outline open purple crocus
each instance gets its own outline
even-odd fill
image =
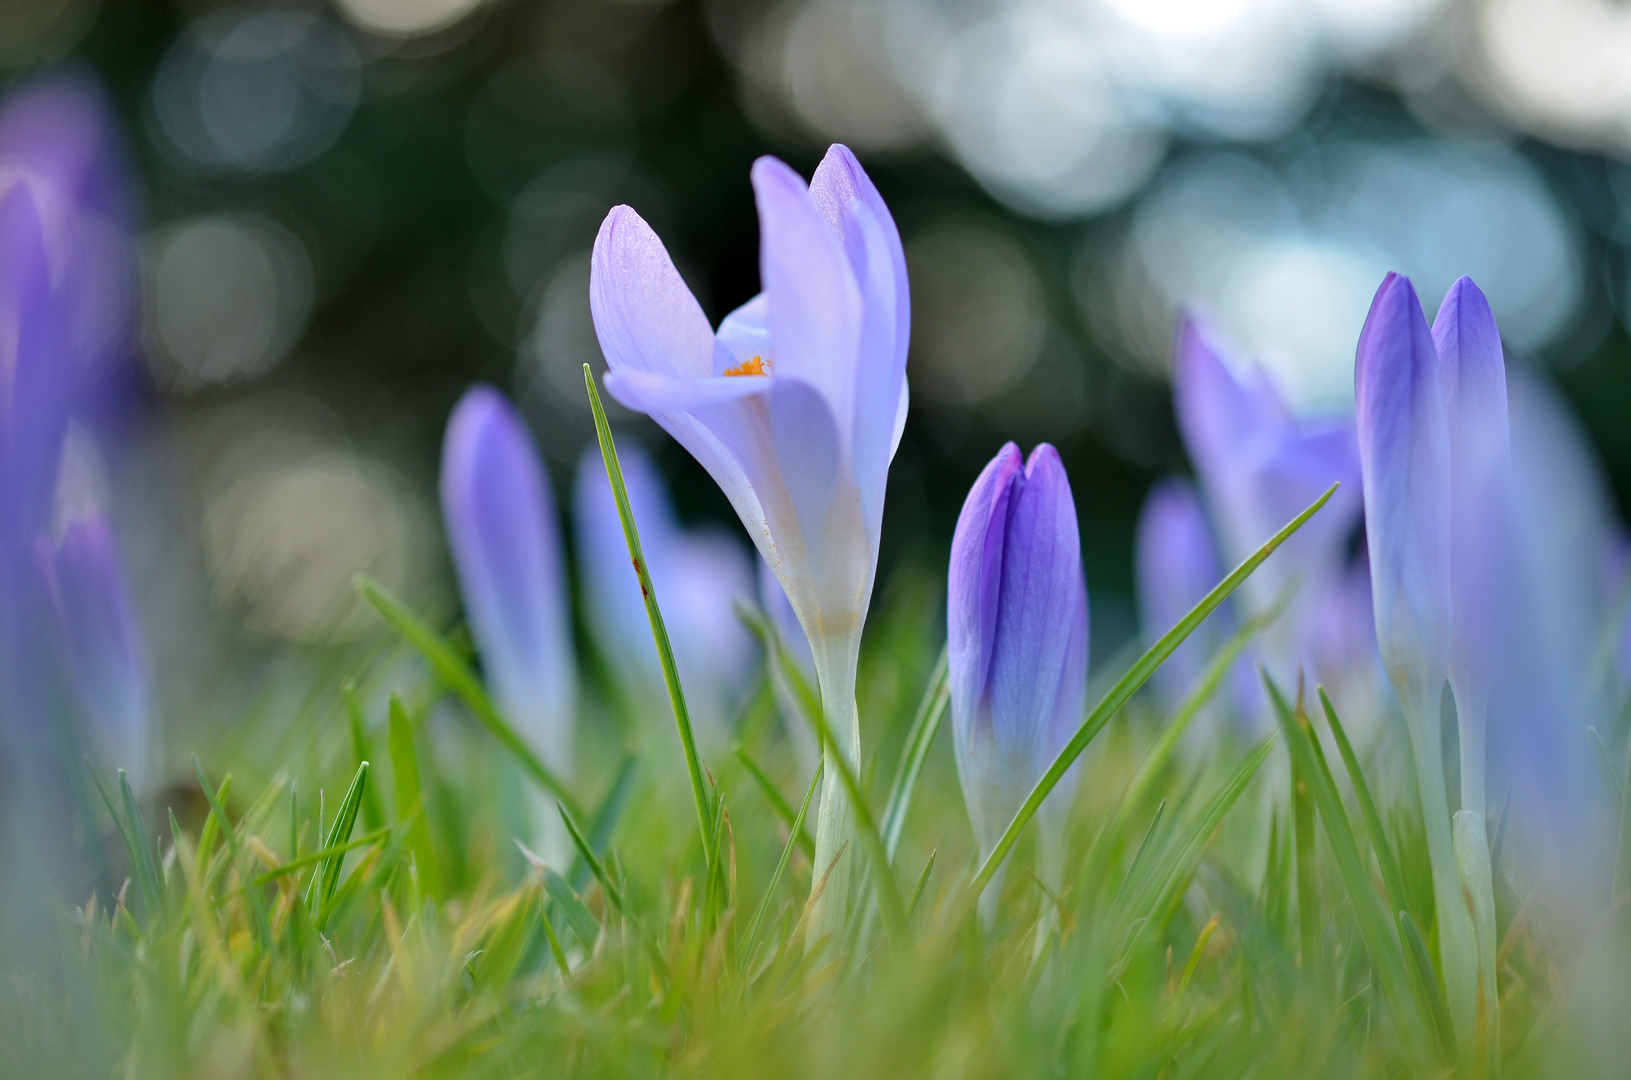
[[[658,238],[631,207],[616,206],[604,220],[593,250],[590,307],[608,366],[605,387],[622,405],[650,415],[701,463],[724,491],[787,595],[811,646],[829,727],[852,766],[859,761],[859,726],[853,695],[861,634],[873,587],[887,474],[907,413],[906,365],[909,305],[903,248],[889,210],[849,150],[834,145],[808,184],[778,159],[760,158],[751,170],[761,226],[761,294],[727,316],[715,332]],[[850,811],[838,768],[828,765],[817,833],[817,898],[809,926],[814,941],[842,925],[847,892]]]
[[[948,587],[948,676],[956,762],[972,825],[983,857],[987,857],[1032,788],[1083,720],[1088,658],[1088,599],[1081,559],[1078,524],[1070,486],[1056,449],[1041,443],[1024,462],[1016,444],[1008,443],[979,475],[963,506],[953,538]],[[1049,803],[1069,800],[1056,789]]]

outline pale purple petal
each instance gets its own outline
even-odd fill
[[[761,293],[725,317],[715,337],[713,371],[715,376],[722,376],[727,368],[738,368],[757,358],[774,367],[773,341],[768,319],[768,303],[765,294]]]
[[[871,256],[867,247],[858,247],[851,240],[852,233],[846,223],[852,215],[852,204],[859,202],[880,228],[894,285],[888,292],[895,305],[894,317],[890,321],[895,331],[893,356],[897,368],[904,369],[908,347],[910,320],[910,305],[904,249],[892,215],[872,182],[849,149],[841,144],[833,144],[812,177],[809,191],[815,205],[837,234],[845,238],[846,248],[858,281],[866,282]]]
[[[775,343],[776,376],[801,379],[818,390],[826,400],[839,429],[841,445],[848,446],[852,432],[863,315],[861,294],[842,245],[815,207],[805,183],[790,167],[768,156],[755,162],[752,173],[761,229],[761,278]]]
[[[1415,292],[1407,278],[1390,273],[1376,294],[1359,341],[1356,362],[1357,423],[1363,475],[1365,512],[1378,642],[1388,671],[1403,696],[1417,697],[1421,707],[1435,710],[1447,673],[1450,638],[1450,521],[1451,489],[1449,433],[1436,350]]]
[[[563,770],[570,766],[576,677],[570,634],[569,606],[552,491],[528,431],[517,414],[496,390],[480,385],[466,393],[450,419],[443,454],[441,485],[445,525],[470,627],[497,702],[548,763]]]
[[[713,331],[700,307],[675,268],[660,239],[631,207],[617,206],[608,214],[597,236],[591,258],[591,309],[599,342],[612,372],[646,371],[693,379],[712,375]]]
[[[1016,444],[1008,442],[982,471],[966,499],[955,528],[950,555],[947,628],[950,689],[954,716],[962,715],[969,724],[987,685],[998,613],[1003,547],[1007,534],[1008,502],[1014,477],[1023,470],[1023,458]]]

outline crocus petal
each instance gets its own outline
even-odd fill
[[[1511,464],[1505,364],[1498,329],[1485,297],[1469,277],[1461,277],[1447,294],[1432,326],[1451,437],[1452,515],[1451,597],[1452,601],[1451,674],[1461,709],[1476,709],[1481,719],[1502,662],[1500,631],[1510,620],[1504,604],[1513,567],[1508,552],[1514,526],[1511,516]]]
[[[970,713],[983,692],[989,675],[998,610],[1001,579],[1000,575],[1012,479],[1023,467],[1023,458],[1016,444],[1009,441],[979,474],[960,512],[951,547],[948,592],[948,655],[952,699],[967,702]]]
[[[817,389],[825,399],[838,426],[841,445],[849,446],[855,409],[855,380],[862,325],[862,296],[840,241],[817,210],[804,181],[784,163],[769,157],[759,159],[751,170],[761,228],[761,276],[776,347],[776,375],[801,379]]]
[[[1414,289],[1407,278],[1390,273],[1376,294],[1359,341],[1356,362],[1357,421],[1377,635],[1384,663],[1399,690],[1436,715],[1438,697],[1447,675],[1450,640],[1450,455],[1448,425],[1436,350]]]
[[[731,313],[723,320],[715,337],[713,374],[721,377],[728,368],[739,368],[756,357],[774,366],[773,339],[769,323],[769,309],[765,294],[761,293]]]
[[[104,515],[94,513],[71,521],[55,546],[42,537],[35,549],[69,665],[85,705],[98,726],[116,764],[139,779],[143,773],[150,725],[150,692],[148,659],[116,539]]]
[[[880,229],[894,286],[888,293],[895,306],[892,324],[894,329],[893,354],[896,368],[904,369],[908,347],[910,320],[910,305],[904,249],[893,218],[873,183],[849,149],[841,144],[833,144],[812,177],[809,190],[816,207],[838,235],[843,237],[857,280],[864,282],[874,273],[869,269],[874,259],[870,238],[863,244],[855,243],[846,222],[853,216],[853,207],[858,202]]]
[[[576,686],[567,597],[552,491],[522,420],[496,390],[483,386],[468,391],[451,417],[444,446],[441,484],[444,520],[471,630],[499,705],[549,764],[564,771],[570,764]]]
[[[712,376],[713,334],[706,317],[678,273],[660,239],[631,207],[617,206],[609,213],[597,235],[591,259],[590,305],[600,344],[612,371],[648,371],[688,378]]]

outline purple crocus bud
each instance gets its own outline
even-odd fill
[[[1040,443],[1025,463],[1016,445],[1009,442],[983,470],[966,499],[953,537],[948,588],[948,673],[956,761],[967,807],[982,855],[987,857],[1025,798],[1082,721],[1088,654],[1088,604],[1076,513],[1069,483],[1056,450]]]
[[[1140,622],[1147,642],[1152,643],[1178,623],[1223,577],[1209,523],[1196,488],[1184,479],[1168,479],[1158,482],[1147,496],[1139,519],[1135,541],[1135,574]],[[1171,709],[1192,689],[1208,659],[1227,631],[1227,610],[1220,609],[1199,626],[1157,670],[1154,682],[1166,706]]]
[[[1505,364],[1498,329],[1485,297],[1469,277],[1461,277],[1446,294],[1432,328],[1449,429],[1451,457],[1451,628],[1449,677],[1456,701],[1459,723],[1463,809],[1485,813],[1485,722],[1495,684],[1510,661],[1503,656],[1504,630],[1510,626],[1511,575],[1516,568],[1509,551],[1513,534],[1510,445]]]
[[[102,512],[94,511],[70,521],[55,544],[43,536],[36,542],[36,556],[71,672],[82,700],[114,764],[127,770],[138,787],[145,774],[151,735],[151,692],[148,654],[137,619],[115,535]]]
[[[893,220],[874,186],[846,147],[833,146],[808,185],[781,161],[762,157],[751,170],[761,225],[761,294],[725,318],[716,334],[649,226],[628,206],[614,208],[601,227],[592,256],[591,309],[608,366],[605,387],[622,405],[650,415],[704,466],[729,499],[765,560],[775,571],[811,644],[829,727],[852,766],[859,762],[859,726],[853,695],[861,633],[874,582],[887,471],[902,432],[907,406],[905,369],[910,314],[903,250]],[[847,895],[850,812],[837,766],[827,768],[816,843],[816,894],[807,932],[810,941],[821,941],[842,925]]]
[[[1286,609],[1259,639],[1262,659],[1276,679],[1289,686],[1295,681],[1298,668],[1309,664],[1307,626],[1317,616],[1313,596],[1344,571],[1346,547],[1361,512],[1358,451],[1351,418],[1304,419],[1293,415],[1261,366],[1239,364],[1227,358],[1209,329],[1192,315],[1179,320],[1172,374],[1176,414],[1183,439],[1197,474],[1225,565],[1235,566],[1335,482],[1342,485],[1328,505],[1246,581],[1237,595],[1247,611],[1261,612],[1283,599],[1287,589],[1296,588]]]
[[[1365,514],[1377,634],[1383,661],[1413,724],[1437,719],[1439,698],[1448,675],[1451,631],[1451,452],[1449,427],[1437,351],[1410,279],[1390,273],[1376,294],[1359,341],[1356,363],[1357,422],[1363,477]]]
[[[653,585],[657,591],[692,715],[704,746],[716,749],[724,744],[730,720],[754,667],[754,641],[736,613],[737,602],[753,597],[754,583],[749,556],[736,538],[711,529],[686,530],[680,526],[656,468],[637,446],[629,444],[619,450],[620,464]],[[590,445],[580,459],[574,490],[574,518],[586,620],[612,671],[632,669],[640,674],[645,705],[665,700],[662,676],[638,579],[629,559],[621,521],[598,446]]]
[[[552,490],[524,422],[497,390],[478,385],[464,395],[449,420],[442,458],[441,491],[445,525],[469,624],[496,702],[549,767],[566,774],[571,768],[576,675],[570,632],[569,603]]]

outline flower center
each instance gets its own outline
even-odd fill
[[[770,373],[767,362],[759,355],[755,355],[739,365],[726,368],[723,372],[723,376],[768,376]]]

